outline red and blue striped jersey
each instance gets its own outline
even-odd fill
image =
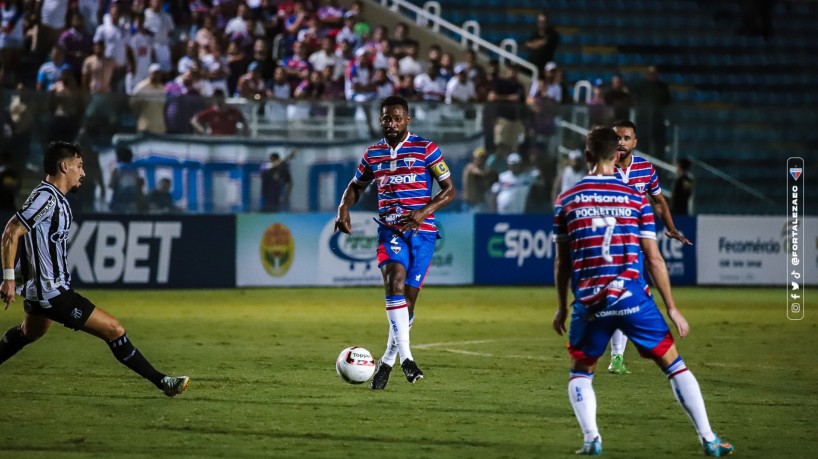
[[[624,169],[616,167],[616,176],[629,186],[636,188],[641,194],[649,193],[654,196],[662,192],[656,171],[651,163],[645,159],[636,155],[632,155],[632,162],[630,166]]]
[[[614,176],[587,176],[559,196],[555,204],[554,235],[557,242],[568,241],[570,245],[570,256],[573,273],[571,287],[576,300],[588,306],[595,305],[607,298],[608,306],[616,303],[629,288],[647,288],[642,273],[643,268],[639,238],[655,238],[654,218],[646,196],[627,186]]]
[[[444,180],[450,176],[450,172],[444,161],[443,155],[437,145],[433,142],[408,132],[407,138],[393,150],[384,139],[378,143],[367,148],[355,174],[354,181],[364,187],[374,180],[377,184],[380,221],[387,226],[398,228],[397,219],[403,214],[422,207],[432,200],[433,177],[439,181]],[[436,232],[435,218],[431,213],[420,226],[419,231]]]

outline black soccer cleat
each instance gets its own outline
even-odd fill
[[[388,382],[392,366],[388,365],[380,360],[379,359],[377,368],[375,373],[370,383],[371,389],[376,390],[380,390],[385,389]]]
[[[407,359],[401,363],[402,370],[406,376],[408,382],[414,383],[423,378],[423,373],[417,366],[414,361]]]

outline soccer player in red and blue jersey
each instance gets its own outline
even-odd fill
[[[379,223],[377,255],[385,286],[387,318],[389,322],[389,336],[385,353],[381,358],[370,385],[372,389],[384,389],[399,352],[401,360],[401,367],[408,381],[413,383],[423,378],[423,373],[414,362],[409,345],[409,336],[416,300],[431,262],[438,234],[433,213],[450,203],[455,197],[455,190],[450,172],[436,143],[409,132],[407,127],[411,121],[407,100],[391,95],[380,103],[380,121],[384,139],[366,150],[354,177],[346,188],[337,211],[335,229],[347,234],[351,233],[351,226],[349,210],[359,199],[367,186],[373,181],[377,183],[379,212]],[[439,184],[441,190],[432,197],[433,179]]]
[[[638,142],[636,135],[636,127],[634,123],[626,119],[613,122],[612,127],[619,139],[617,149],[616,176],[629,186],[636,188],[643,195],[649,195],[652,199],[656,215],[658,215],[665,225],[665,236],[679,240],[685,244],[693,244],[679,232],[674,225],[670,209],[664,196],[659,181],[658,176],[652,164],[644,158],[632,153]],[[616,330],[611,339],[611,362],[608,368],[609,372],[616,374],[625,374],[630,373],[624,363],[624,352],[627,342],[627,336],[620,330]]]
[[[698,383],[677,352],[672,335],[645,283],[642,269],[647,269],[666,306],[668,316],[675,326],[680,337],[686,336],[689,330],[688,324],[675,305],[671,292],[667,269],[656,242],[653,215],[646,196],[622,183],[615,175],[618,135],[612,128],[596,128],[589,133],[586,143],[586,158],[593,172],[558,197],[555,206],[554,232],[556,241],[555,280],[558,297],[558,307],[553,320],[553,327],[560,336],[566,331],[565,323],[568,313],[568,291],[569,285],[574,294],[568,349],[571,356],[571,367],[568,388],[569,398],[584,435],[584,445],[576,454],[587,455],[600,455],[602,451],[600,434],[596,422],[596,399],[592,381],[598,358],[604,353],[612,333],[617,329],[625,331],[643,356],[654,360],[667,376],[677,400],[691,419],[707,456],[722,456],[733,452],[733,445],[721,441],[711,429]]]

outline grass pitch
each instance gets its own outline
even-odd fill
[[[263,289],[203,291],[83,291],[91,300],[120,319],[132,340],[161,372],[191,375],[191,386],[184,395],[171,400],[115,361],[106,345],[95,338],[55,325],[47,336],[0,366],[0,456],[9,458],[316,457],[548,458],[572,456],[583,440],[567,397],[567,341],[550,330],[556,296],[551,288],[452,288],[431,286],[422,292],[412,333],[413,352],[427,379],[410,386],[397,367],[385,392],[346,384],[335,374],[334,361],[341,349],[352,344],[368,348],[377,357],[383,352],[387,329],[381,288],[316,289]],[[737,457],[813,457],[818,449],[817,322],[807,306],[805,321],[786,320],[783,289],[676,288],[676,301],[691,325],[691,335],[677,346],[701,385],[713,428],[735,444]],[[668,382],[652,362],[640,359],[630,344],[625,357],[633,375],[613,376],[604,371],[609,359],[603,356],[595,381],[605,457],[702,457],[693,428],[673,398]],[[0,316],[0,333],[22,319],[20,300]]]

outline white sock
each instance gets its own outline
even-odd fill
[[[383,355],[380,360],[390,366],[394,366],[398,353],[398,347],[392,327],[390,324],[389,330],[389,334],[387,342],[386,349]]]
[[[697,380],[692,373],[688,370],[680,356],[664,371],[669,380],[675,397],[686,413],[693,424],[700,438],[702,438],[707,441],[712,441],[716,438],[710,426],[703,399]]]
[[[611,355],[620,355],[624,354],[625,348],[628,340],[627,337],[621,330],[617,329],[611,336]]]
[[[388,321],[397,346],[400,353],[400,358],[401,362],[407,359],[413,360],[410,348],[409,331],[409,319],[408,308],[404,296],[396,296],[386,296],[386,309]]]
[[[596,418],[597,403],[592,383],[593,374],[578,372],[570,372],[570,378],[568,386],[569,399],[584,435],[584,441],[592,441],[595,437],[600,437],[597,425]]]

